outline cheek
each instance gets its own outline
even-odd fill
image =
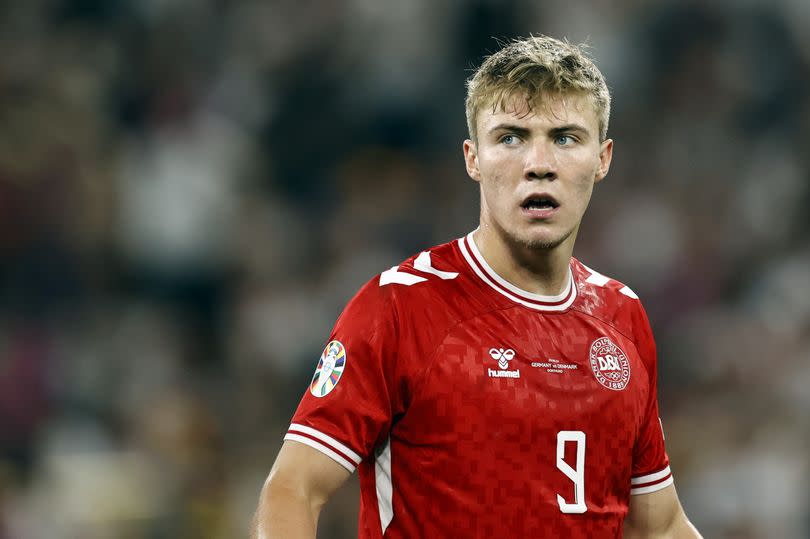
[[[490,195],[496,194],[504,189],[505,179],[505,172],[503,167],[499,161],[492,159],[479,161],[479,168],[481,176],[481,186],[485,194]]]
[[[508,153],[495,151],[491,151],[484,155],[484,158],[479,160],[479,168],[483,179],[499,189],[503,189],[505,186],[516,178],[521,178],[523,169],[522,164],[522,158],[518,153],[513,151]]]
[[[488,208],[495,209],[498,207],[498,203],[502,189],[500,178],[495,174],[488,174],[484,175],[482,171],[482,179],[480,186],[483,200]]]
[[[577,184],[577,190],[581,195],[585,195],[590,196],[594,183],[592,174],[591,176],[585,175],[587,176],[583,176]]]
[[[492,170],[481,185],[489,206],[495,208],[499,208],[507,204],[509,200],[510,191],[508,177],[503,170]]]
[[[589,158],[585,159],[581,157],[572,160],[564,166],[570,167],[570,170],[577,171],[571,175],[573,187],[577,193],[583,194],[590,193],[593,187],[599,167],[599,162]]]
[[[576,190],[573,197],[575,201],[574,205],[575,209],[575,213],[581,219],[590,203],[593,187],[593,182],[583,181],[576,186]]]
[[[577,201],[583,206],[587,206],[591,196],[593,187],[593,178],[586,175],[584,175],[578,178],[573,187],[574,192],[573,193]]]

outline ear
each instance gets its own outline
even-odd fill
[[[600,162],[595,177],[595,183],[601,181],[608,173],[612,159],[613,147],[613,143],[612,139],[607,139],[601,143],[599,158]]]
[[[477,148],[476,144],[471,139],[466,139],[463,143],[463,150],[467,174],[475,181],[480,182],[481,180],[479,165],[478,163]]]

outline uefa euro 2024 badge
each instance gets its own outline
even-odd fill
[[[343,344],[337,340],[333,340],[327,344],[321,356],[310,386],[310,391],[314,397],[324,397],[334,389],[342,376],[347,360],[346,350]]]

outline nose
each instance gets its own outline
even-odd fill
[[[536,141],[530,147],[527,153],[524,165],[524,178],[528,180],[546,179],[551,180],[556,179],[557,175],[557,165],[556,155],[550,142],[546,141]]]

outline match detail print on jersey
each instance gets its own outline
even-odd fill
[[[314,397],[323,397],[330,393],[336,386],[340,380],[346,365],[347,357],[346,351],[344,345],[336,339],[327,344],[320,358],[314,375],[310,385],[310,391]]]

